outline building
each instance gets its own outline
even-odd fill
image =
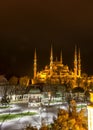
[[[37,63],[37,57],[36,50],[35,48],[34,61],[34,76],[32,80],[32,84],[41,83],[55,84],[59,84],[70,83],[74,86],[73,87],[77,86],[76,83],[77,78],[80,77],[81,77],[81,65],[80,52],[80,48],[77,55],[77,49],[75,46],[74,62],[74,66],[72,70],[69,69],[68,65],[64,65],[63,62],[62,55],[62,51],[60,54],[60,60],[59,60],[56,58],[55,62],[54,60],[53,53],[53,49],[51,45],[50,56],[50,63],[47,65],[45,67],[42,71],[38,72],[37,67],[38,66]]]
[[[91,101],[90,105],[87,106],[88,112],[88,130],[93,130],[93,92],[90,92],[90,101]]]

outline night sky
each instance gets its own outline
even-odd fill
[[[63,63],[68,65],[72,70],[73,68],[74,51],[75,43],[79,48],[80,46],[81,54],[82,72],[85,72],[89,74],[93,74],[93,1],[89,1],[87,2],[83,0],[70,0],[9,0],[5,1],[1,2],[0,3],[0,74],[4,74],[8,77],[13,75],[20,76],[28,75],[31,76],[33,75],[33,60],[35,47],[37,49],[38,67],[39,71],[40,69],[42,70],[45,65],[49,64],[50,58],[50,48],[51,44],[52,44],[54,51],[54,60],[57,55],[59,57],[61,49],[62,49],[63,57]]]

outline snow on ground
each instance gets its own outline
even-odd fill
[[[32,126],[37,126],[35,127],[40,128],[41,124],[42,121],[46,123],[47,124],[49,124],[53,122],[53,117],[56,115],[52,113],[44,113],[46,112],[42,113],[38,115],[30,116],[26,116],[24,117],[11,120],[5,122],[0,124],[1,125],[1,129],[0,130],[22,130],[23,129],[30,124],[32,124]]]
[[[47,109],[31,109],[29,110],[30,109],[23,111],[20,112],[29,112],[27,111],[32,112],[36,112],[39,114],[31,116],[27,116],[19,118],[14,119],[12,120],[8,120],[2,123],[0,123],[0,130],[24,130],[24,128],[30,124],[32,124],[32,126],[35,126],[39,129],[41,125],[41,122],[48,124],[52,123],[53,121],[53,117],[57,117],[57,116],[52,110],[51,112],[46,110]],[[12,106],[10,109],[10,111],[15,110],[15,111],[20,109],[21,108],[16,105]],[[61,105],[58,107],[66,110],[67,110],[67,106]],[[77,110],[79,111],[82,109],[80,108]],[[87,108],[85,114],[87,115]],[[3,109],[2,112],[4,111]],[[79,105],[81,105],[80,103]],[[18,111],[17,112],[18,114]]]

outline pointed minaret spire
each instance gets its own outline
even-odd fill
[[[50,57],[50,76],[52,74],[52,70],[53,62],[53,51],[52,46],[51,44],[51,48]]]
[[[53,51],[52,46],[51,44],[51,48],[50,57],[50,62],[53,62]]]
[[[37,59],[36,50],[35,48],[34,59],[34,79],[36,77],[37,71]]]
[[[74,62],[74,73],[76,79],[77,77],[77,47],[75,45],[75,49]]]
[[[60,62],[62,65],[62,52],[61,50],[60,57]]]
[[[78,56],[78,76],[81,77],[81,62],[80,53],[80,49],[79,47]]]

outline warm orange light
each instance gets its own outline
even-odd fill
[[[46,78],[46,74],[41,74],[41,78],[45,78],[44,79]]]
[[[90,100],[93,104],[93,92],[90,92]]]

